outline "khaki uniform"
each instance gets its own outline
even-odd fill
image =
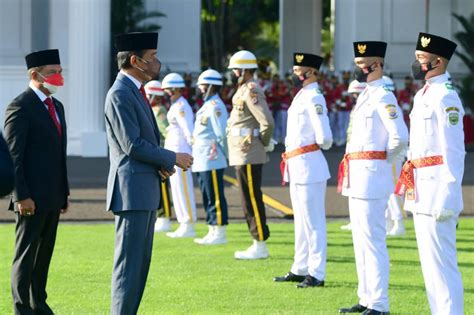
[[[266,221],[265,207],[263,203],[261,189],[262,167],[268,160],[264,147],[269,144],[273,133],[274,126],[274,122],[263,92],[254,80],[250,80],[240,86],[233,97],[233,108],[227,124],[227,136],[229,151],[229,164],[235,167],[237,180],[240,188],[244,213],[251,233],[254,239],[258,241],[265,241],[269,236],[269,231]]]
[[[227,135],[229,150],[229,163],[231,166],[251,164],[262,164],[267,162],[268,158],[266,153],[264,147],[268,145],[272,136],[274,127],[274,121],[270,111],[263,92],[259,85],[254,80],[250,80],[239,87],[232,99],[233,109],[230,115],[227,125]]]

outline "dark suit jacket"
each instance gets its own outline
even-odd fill
[[[9,147],[14,166],[15,180],[15,187],[9,210],[13,210],[13,202],[30,198],[35,202],[37,213],[58,210],[66,207],[69,190],[67,175],[66,160],[67,135],[66,130],[66,124],[63,105],[57,100],[53,98],[56,110],[59,117],[62,129],[62,137],[60,137],[55,125],[46,108],[34,91],[29,88],[10,103],[6,109],[4,129],[5,133],[5,139]]]
[[[7,145],[0,132],[0,197],[4,196],[8,194],[12,191],[14,182],[13,169],[13,164],[9,152]]]
[[[116,212],[131,210],[144,210],[153,211],[158,209],[160,205],[160,177],[157,171],[161,168],[168,170],[173,169],[176,159],[176,154],[171,151],[161,148],[159,141],[160,136],[153,113],[142,95],[132,81],[120,72],[107,95],[105,106],[105,119],[107,136],[109,148],[110,168],[107,189],[107,209]]]

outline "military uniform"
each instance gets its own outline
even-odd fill
[[[262,167],[268,160],[264,147],[269,145],[272,135],[274,126],[274,122],[263,92],[254,80],[249,80],[241,85],[236,92],[232,99],[233,107],[227,126],[227,138],[229,150],[229,164],[235,167],[237,178],[241,193],[243,207],[247,222],[252,236],[255,240],[262,241],[266,240],[270,234],[266,221],[265,207],[262,198],[261,186],[262,174]]]
[[[157,212],[157,218],[171,218],[171,203],[170,186],[170,182],[169,178],[164,181],[162,181],[160,187],[160,191],[162,198],[161,205]],[[167,110],[165,106],[160,104],[160,105],[152,107],[153,112],[156,120],[160,135],[160,144],[164,144],[166,137],[167,133],[166,129],[169,125],[167,118]]]
[[[349,207],[354,249],[358,279],[358,288],[359,304],[363,307],[381,312],[389,312],[388,286],[389,276],[389,260],[386,243],[385,211],[390,194],[393,192],[394,184],[392,177],[392,162],[405,153],[408,140],[408,130],[403,120],[403,116],[395,97],[388,87],[384,85],[384,80],[381,78],[367,83],[367,86],[359,96],[351,115],[351,133],[348,137],[345,156],[339,167],[338,182],[338,190],[345,196],[349,197]],[[385,57],[386,42],[355,42],[354,47],[355,57]]]
[[[206,101],[196,114],[196,118],[193,136],[193,152],[194,162],[192,167],[192,171],[197,173],[198,180],[203,196],[203,205],[206,211],[206,221],[208,225],[215,226],[222,226],[228,224],[227,204],[224,194],[223,175],[224,171],[227,166],[227,147],[225,131],[228,116],[226,107],[217,93]]]
[[[426,290],[432,314],[464,314],[463,303],[463,285],[456,258],[456,226],[459,215],[463,208],[462,186],[465,152],[463,126],[464,109],[457,93],[449,81],[446,73],[427,79],[426,85],[415,94],[413,110],[410,114],[411,127],[408,160],[404,167],[395,192],[402,193],[406,191],[404,208],[413,213],[415,230]],[[449,59],[455,51],[456,44],[446,39],[429,34],[420,33],[416,50],[425,51]]]
[[[172,104],[167,115],[169,125],[167,129],[167,136],[165,142],[165,148],[172,151],[176,152],[192,154],[192,149],[191,145],[192,141],[194,115],[190,106],[184,97],[180,97]],[[181,224],[193,223],[197,219],[192,175],[191,170],[184,171],[180,168],[176,166],[176,172],[170,178],[170,183],[171,187],[173,204],[176,214],[178,222]]]

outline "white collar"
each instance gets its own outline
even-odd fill
[[[383,86],[385,84],[385,80],[384,82],[383,78],[382,78],[369,82],[367,82],[367,87],[371,88],[375,88],[381,86]]]
[[[448,76],[447,77],[446,73],[444,73],[437,76],[433,77],[432,77],[426,80],[430,84],[436,83],[440,83],[444,82],[449,81]]]
[[[42,102],[44,102],[48,97],[40,90],[35,86],[34,85],[32,81],[30,81],[29,86],[35,93],[41,101]]]
[[[317,82],[313,82],[303,87],[302,89],[318,89],[319,87]]]
[[[140,89],[142,85],[142,83],[141,82],[131,75],[122,70],[120,70],[120,74],[121,73],[131,80],[137,88],[138,89]]]

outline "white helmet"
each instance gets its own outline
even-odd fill
[[[183,88],[185,87],[185,83],[183,77],[177,73],[170,73],[164,77],[162,81],[162,87],[163,89],[174,88]]]
[[[387,76],[383,76],[382,78],[386,87],[391,91],[395,91],[395,86],[394,82],[391,78]]]
[[[161,81],[153,80],[145,84],[144,88],[146,93],[147,94],[152,95],[163,96],[164,94],[163,89],[160,82]]]
[[[222,86],[223,85],[222,78],[221,74],[215,70],[211,69],[210,69],[203,71],[198,78],[197,84],[200,85],[205,84]]]
[[[254,54],[250,52],[245,50],[241,50],[232,55],[230,59],[228,68],[231,69],[254,69],[258,68],[257,62],[256,58]]]
[[[348,91],[347,92],[352,94],[353,93],[358,93],[360,94],[365,88],[367,84],[364,82],[360,82],[356,80],[354,80],[349,84],[348,89]]]

